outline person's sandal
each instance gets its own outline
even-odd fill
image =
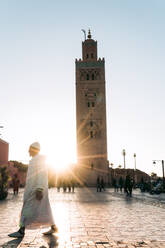
[[[24,233],[21,233],[18,231],[10,234],[8,234],[9,237],[16,238],[23,238],[24,237]]]

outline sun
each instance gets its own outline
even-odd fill
[[[49,167],[50,168],[56,171],[60,171],[67,170],[68,167],[72,164],[76,163],[76,155],[74,149],[71,147],[64,147],[59,146],[55,148],[45,152],[47,158],[46,161]]]
[[[69,162],[65,156],[62,157],[61,155],[60,157],[58,153],[58,157],[54,157],[53,155],[49,155],[47,158],[47,163],[50,168],[55,170],[57,171],[61,171],[67,169],[70,163]]]
[[[59,171],[63,171],[68,169],[71,164],[75,164],[77,159],[76,158],[76,139],[74,139],[72,132],[67,132],[67,134],[63,132],[63,136],[60,135],[60,130],[56,137],[53,133],[51,136],[49,134],[47,137],[43,136],[41,142],[41,153],[46,156],[46,160],[48,167],[52,170]]]

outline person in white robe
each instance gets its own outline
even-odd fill
[[[40,150],[40,144],[37,142],[34,143],[29,146],[29,154],[32,158],[29,163],[28,171],[27,173],[26,184],[24,192],[23,205],[21,213],[20,222],[20,228],[18,231],[8,235],[8,236],[12,237],[19,238],[23,237],[25,233],[25,228],[28,229],[42,228],[43,227],[51,226],[50,230],[42,234],[48,235],[52,234],[58,231],[54,221],[50,205],[48,194],[48,174],[46,165],[45,160],[45,156],[39,154]]]

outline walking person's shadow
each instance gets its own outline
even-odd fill
[[[14,239],[3,244],[2,247],[5,247],[3,248],[8,247],[17,248],[21,242],[23,238],[17,238],[19,239]]]

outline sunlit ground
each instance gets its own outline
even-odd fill
[[[71,165],[76,163],[76,150],[75,146],[64,144],[59,143],[59,147],[52,147],[50,151],[45,148],[43,153],[46,154],[47,158],[47,163],[50,169],[60,174],[62,171],[62,175],[64,175],[63,172],[66,172],[66,175],[70,174],[77,182],[82,183],[80,178],[76,178],[78,177],[69,170],[69,169]],[[69,213],[68,204],[64,202],[54,202],[53,197],[52,200],[51,204],[52,210],[55,222],[59,230],[57,234],[58,240],[58,241],[62,242],[71,240],[70,239],[70,231],[71,233],[70,226]],[[91,199],[97,200],[95,198],[89,190],[89,193],[87,187],[85,190],[85,195],[87,194],[91,194],[90,200]],[[67,188],[66,194],[67,200],[68,198],[68,190]],[[63,189],[61,188],[60,192],[63,192]],[[81,199],[81,195],[80,193],[80,197]],[[65,195],[62,196],[65,197]],[[49,148],[50,150],[50,145]],[[59,196],[60,198],[60,193]]]
[[[58,241],[62,244],[66,242],[70,242],[70,240],[71,234],[78,235],[80,235],[80,229],[83,226],[79,217],[79,212],[77,211],[77,207],[73,204],[73,200],[83,201],[87,199],[91,199],[89,200],[95,202],[99,199],[97,199],[97,195],[93,194],[93,191],[89,190],[90,189],[84,188],[85,189],[79,191],[75,190],[76,193],[68,193],[70,192],[63,193],[62,187],[59,194],[56,190],[56,196],[53,195],[55,191],[51,190],[49,191],[51,206],[55,222],[58,228],[58,233],[56,234]],[[79,219],[78,226],[79,227],[77,230],[77,222]],[[70,220],[71,215],[74,211],[74,214]],[[70,205],[70,204],[70,199],[72,203],[72,205]],[[74,231],[73,229],[74,226]]]
[[[64,241],[69,240],[70,236],[70,232],[69,219],[69,213],[66,205],[64,204],[66,203],[59,203],[55,204],[52,208],[54,219],[56,224],[58,228],[58,237],[60,241]]]

